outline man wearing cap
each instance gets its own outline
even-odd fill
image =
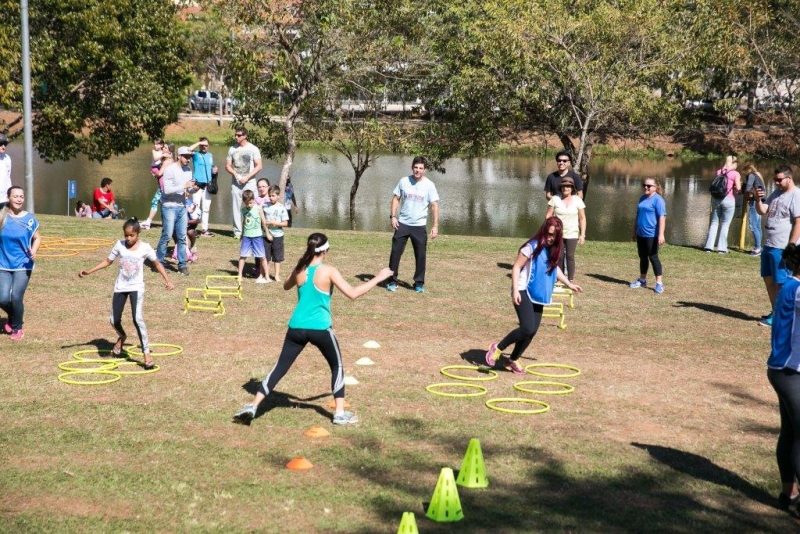
[[[208,227],[209,221],[210,206],[213,196],[207,191],[207,187],[213,178],[211,177],[217,173],[217,168],[213,163],[213,155],[208,151],[209,145],[208,137],[200,137],[198,142],[188,148],[193,151],[192,157],[193,177],[198,189],[193,196],[193,202],[201,211],[201,220],[202,236],[213,236]]]
[[[6,135],[0,133],[0,209],[8,205],[8,198],[7,194],[8,190],[12,185],[11,178],[11,157],[5,152],[7,151],[8,139]]]
[[[544,189],[548,201],[554,196],[560,195],[560,185],[563,178],[569,176],[574,181],[575,187],[575,191],[578,197],[583,198],[583,185],[579,174],[572,169],[572,162],[571,155],[567,150],[562,150],[556,154],[555,159],[557,166],[557,170],[547,176]]]
[[[196,188],[189,162],[192,157],[192,151],[187,146],[181,146],[177,152],[178,160],[176,164],[170,165],[164,170],[161,203],[162,233],[156,249],[157,260],[163,264],[166,256],[167,245],[175,232],[179,273],[188,277],[186,250],[187,234],[187,213],[185,205],[185,193],[193,194]]]
[[[233,230],[235,238],[240,238],[242,231],[242,217],[241,213],[242,201],[242,192],[247,189],[256,192],[256,182],[254,178],[262,169],[262,164],[260,150],[247,140],[247,129],[238,127],[235,131],[235,144],[229,149],[226,160],[226,171],[232,176],[232,184],[231,188],[233,215]]]

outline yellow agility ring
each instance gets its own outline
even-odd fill
[[[74,251],[66,253],[41,253],[37,251],[36,257],[37,259],[42,258],[50,258],[65,257],[69,257],[78,255],[79,251]],[[49,249],[52,250],[54,249]]]
[[[91,246],[95,247],[108,246],[113,246],[116,242],[116,240],[100,238],[80,237],[82,238],[61,238],[61,242],[66,244],[73,245]]]
[[[80,361],[91,361],[96,363],[103,362],[120,362],[125,361],[128,359],[122,356],[105,359],[89,358],[85,358],[81,355],[88,354],[92,354],[96,356],[103,354],[114,354],[110,349],[87,349],[89,350],[84,350],[73,353],[73,359]]]
[[[120,362],[116,364],[118,368],[114,371],[121,375],[141,375],[154,373],[160,370],[160,366],[156,365],[151,369],[146,369],[143,367],[143,363],[136,361],[127,361],[123,362]],[[129,371],[118,369],[122,366],[135,366],[133,365],[141,367],[139,370],[129,370]]]
[[[513,387],[517,390],[522,392],[536,394],[559,395],[565,395],[573,392],[575,388],[568,384],[559,382],[531,380],[533,381],[522,381],[514,384]],[[557,386],[563,388],[559,390],[538,390],[525,388],[524,385],[545,386]]]
[[[121,375],[118,372],[109,370],[94,370],[90,371],[69,371],[58,375],[58,380],[64,383],[72,385],[102,385],[115,382],[121,379]],[[79,375],[90,375],[88,374],[101,375],[110,375],[111,378],[95,381],[74,380],[67,378],[69,377]]]
[[[440,396],[458,398],[477,397],[485,395],[488,390],[483,386],[475,384],[455,383],[437,383],[429,385],[425,388],[429,393]],[[435,390],[442,387],[452,387],[471,388],[478,389],[478,392],[468,393],[447,393]]]
[[[529,374],[537,376],[552,378],[568,378],[578,376],[582,373],[577,367],[561,364],[533,363],[535,364],[530,364],[525,367],[525,371]],[[548,368],[556,368],[572,370],[574,373],[564,374],[554,374],[538,372],[531,370],[532,369],[541,367]]]
[[[173,344],[154,343],[149,345],[151,348],[158,347],[173,349],[173,350],[161,353],[151,352],[151,357],[159,357],[176,356],[183,353],[183,349],[181,346]],[[144,356],[140,346],[137,345],[123,350],[130,356],[139,357]]]
[[[58,364],[59,369],[66,371],[79,372],[110,371],[115,370],[117,366],[117,362],[113,362],[105,360],[93,360],[85,359],[83,360],[70,360]],[[95,366],[89,366],[81,367],[85,364],[92,364]]]
[[[497,398],[488,400],[485,404],[487,408],[504,413],[517,414],[540,414],[549,411],[550,407],[547,403],[533,399],[515,398]],[[501,402],[515,402],[541,405],[544,408],[528,410],[517,410],[497,407],[493,404]]]
[[[467,381],[490,381],[498,378],[499,374],[495,371],[490,369],[485,369],[491,376],[483,377],[467,377],[448,373],[447,370],[454,369],[472,370],[475,371],[483,372],[479,366],[457,365],[451,365],[440,368],[441,374],[449,378]]]

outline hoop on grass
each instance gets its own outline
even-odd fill
[[[547,403],[533,399],[515,398],[496,398],[488,400],[485,404],[487,408],[504,413],[517,414],[540,414],[549,411],[550,407]],[[539,409],[525,410],[517,410],[505,408],[501,408],[494,405],[494,403],[499,403],[501,402],[515,402],[539,405],[544,407]]]
[[[141,375],[154,373],[160,370],[160,366],[156,365],[151,369],[146,369],[143,367],[143,363],[136,361],[124,361],[117,364],[118,368],[114,370],[121,375]],[[141,368],[137,370],[126,370],[118,369],[122,366],[138,366]]]
[[[577,367],[561,364],[535,363],[534,364],[530,364],[525,367],[525,371],[529,374],[536,376],[555,378],[568,378],[578,376],[582,373]],[[572,370],[574,373],[566,374],[557,374],[537,372],[529,369],[542,368],[555,368]]]
[[[152,352],[150,353],[152,357],[159,357],[176,356],[183,353],[183,349],[181,346],[173,344],[154,343],[149,345],[152,348],[158,347],[172,349],[174,350],[161,353]],[[144,357],[141,346],[137,345],[132,347],[126,348],[124,350],[129,356],[140,357]]]
[[[432,394],[446,397],[459,398],[478,397],[487,394],[488,390],[483,386],[475,384],[455,383],[437,383],[426,386],[425,390]],[[467,393],[449,393],[437,391],[438,388],[442,388],[444,387],[450,387],[473,388],[478,390],[477,392]]]
[[[75,352],[72,356],[76,360],[80,361],[105,362],[120,362],[125,361],[128,359],[122,356],[105,359],[91,358],[85,358],[81,355],[88,354],[100,355],[103,354],[113,354],[112,350],[108,349],[89,349]]]
[[[527,393],[553,395],[565,395],[573,392],[575,388],[569,384],[559,382],[531,380],[532,381],[523,381],[515,383],[513,386],[516,390]],[[559,390],[538,390],[525,388],[523,385],[548,386],[557,386],[563,388]]]
[[[58,380],[64,383],[72,385],[102,385],[115,382],[121,379],[121,375],[118,372],[109,370],[94,370],[90,371],[69,371],[58,375]],[[111,378],[95,381],[73,380],[68,378],[68,377],[80,375],[90,375],[88,374],[97,375],[109,375]]]
[[[480,366],[454,365],[441,367],[440,373],[449,378],[467,381],[490,381],[498,378],[499,374],[495,371],[491,369],[485,368],[485,372]],[[489,376],[483,377],[466,377],[447,372],[449,369],[455,369],[470,370],[489,373]]]
[[[117,362],[105,360],[83,359],[85,360],[70,360],[58,364],[59,369],[70,372],[82,372],[105,371],[109,371],[114,370],[117,366]],[[95,364],[91,367],[80,367],[85,364]]]

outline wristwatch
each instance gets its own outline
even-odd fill
[[[396,218],[396,215],[390,215],[390,219]]]

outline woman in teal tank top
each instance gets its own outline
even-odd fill
[[[353,413],[344,410],[344,373],[339,345],[332,328],[330,301],[334,286],[350,299],[355,300],[391,276],[394,271],[385,267],[372,279],[355,287],[351,286],[335,267],[324,264],[329,248],[328,238],[322,233],[313,233],[308,238],[306,251],[291,274],[284,283],[284,290],[290,290],[297,285],[298,303],[290,319],[282,350],[277,362],[262,383],[252,402],[246,405],[235,414],[233,419],[236,423],[249,425],[256,414],[258,406],[276,386],[308,343],[317,347],[326,359],[331,370],[331,386],[335,402],[334,424],[349,424],[359,422]]]

